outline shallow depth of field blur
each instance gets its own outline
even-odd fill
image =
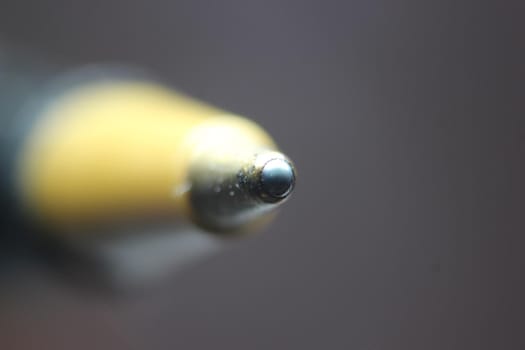
[[[95,292],[68,281],[56,270],[27,258],[2,269],[0,284],[0,349],[467,349],[525,349],[523,265],[524,223],[523,84],[525,77],[524,7],[520,2],[430,1],[189,1],[57,0],[25,1],[3,0],[0,9],[0,40],[29,48],[72,66],[95,62],[118,62],[143,67],[192,96],[254,120],[267,129],[298,167],[298,182],[295,192],[274,223],[258,236],[233,243],[222,252],[180,271],[169,272],[162,280],[137,292]]]

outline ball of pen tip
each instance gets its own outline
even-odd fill
[[[282,158],[274,158],[266,162],[261,169],[259,176],[259,184],[260,196],[264,201],[273,203],[281,201],[288,197],[291,193],[295,184],[295,171],[293,165],[288,161]]]

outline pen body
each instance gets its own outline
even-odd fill
[[[276,147],[271,137],[253,122],[195,100],[151,80],[122,74],[122,70],[93,68],[67,74],[35,74],[25,69],[14,69],[4,63],[3,71],[9,73],[3,81],[2,94],[7,103],[1,112],[3,127],[3,198],[29,219],[58,231],[70,232],[85,226],[143,221],[192,219],[201,226],[212,231],[232,231],[265,221],[272,206],[250,193],[254,187],[246,180],[255,171],[253,163],[258,154],[275,151]],[[12,90],[17,82],[23,82],[23,88]]]
[[[89,83],[70,90],[46,106],[23,148],[17,168],[20,192],[28,208],[43,218],[59,224],[74,224],[118,218],[130,218],[138,216],[147,218],[172,217],[191,214],[185,193],[191,189],[187,177],[192,160],[212,138],[218,139],[215,148],[230,143],[234,137],[240,133],[235,146],[222,152],[238,153],[247,148],[273,148],[273,142],[262,130],[249,121],[239,118],[176,93],[153,83],[133,81],[105,81]],[[199,129],[214,124],[208,131],[195,136]],[[201,171],[209,170],[206,165]],[[223,154],[216,154],[216,159]],[[208,164],[215,164],[213,159]]]

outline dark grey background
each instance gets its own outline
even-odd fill
[[[399,1],[379,0],[347,1],[170,1],[68,0],[20,1],[2,0],[0,7],[0,34],[6,38],[75,63],[114,61],[135,63],[151,69],[189,94],[250,117],[265,126],[297,164],[299,175],[297,190],[274,225],[258,237],[240,242],[226,253],[202,263],[141,297],[114,301],[81,297],[43,277],[31,275],[13,288],[4,283],[0,320],[1,348],[141,349],[525,349],[524,287],[524,132],[525,24],[524,2]],[[10,302],[25,292],[25,303]]]

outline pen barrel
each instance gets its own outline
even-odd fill
[[[0,204],[2,208],[1,222],[19,227],[21,223],[27,224],[35,218],[28,208],[23,195],[23,182],[20,171],[20,164],[23,159],[24,151],[32,138],[42,125],[46,109],[75,87],[105,77],[121,78],[125,76],[141,76],[132,69],[117,67],[69,71],[66,66],[58,67],[40,59],[39,55],[25,48],[14,48],[10,46],[0,46]]]
[[[218,232],[248,231],[266,221],[275,205],[257,194],[262,163],[256,166],[256,159],[266,159],[268,155],[282,158],[270,136],[253,122],[198,101],[138,74],[119,67],[93,67],[57,74],[57,70],[20,64],[17,60],[1,56],[0,72],[3,76],[0,87],[1,108],[2,176],[1,180],[3,204],[22,213],[29,220],[57,231],[72,232],[84,227],[125,223],[178,221],[188,218],[207,230]]]

